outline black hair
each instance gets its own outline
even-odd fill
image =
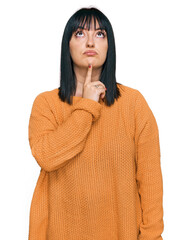
[[[116,56],[114,35],[112,27],[110,22],[106,16],[97,8],[92,7],[90,8],[82,8],[75,12],[70,18],[66,24],[62,39],[61,50],[60,73],[60,85],[58,94],[60,99],[68,103],[72,103],[73,98],[71,97],[75,95],[76,89],[75,74],[73,68],[73,62],[70,53],[69,47],[69,43],[73,33],[79,28],[77,27],[83,27],[87,23],[88,31],[90,28],[90,24],[93,16],[94,20],[95,29],[96,31],[96,20],[98,21],[100,28],[105,30],[107,34],[108,44],[108,49],[106,59],[103,65],[99,81],[100,81],[106,86],[107,90],[105,96],[103,100],[107,106],[112,105],[116,99],[118,99],[121,95],[120,91],[117,84],[123,85],[120,83],[116,82],[116,78],[115,74],[116,68]]]

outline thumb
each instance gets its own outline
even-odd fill
[[[88,67],[87,76],[86,74],[85,84],[91,82],[92,70],[92,64],[89,64]]]

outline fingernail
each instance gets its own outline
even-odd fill
[[[90,63],[88,67],[91,68],[91,64]]]

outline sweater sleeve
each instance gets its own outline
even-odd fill
[[[161,169],[160,153],[159,132],[156,120],[147,102],[141,93],[137,89],[138,95],[136,100],[135,113],[135,121],[136,125],[135,132],[136,156],[137,167],[136,178],[138,188],[138,192],[140,197],[142,212],[142,222],[140,226],[139,240],[161,240],[163,239],[161,235],[164,229],[163,214],[163,181]]]
[[[29,142],[32,154],[41,168],[48,172],[56,170],[64,166],[68,161],[74,157],[83,150],[87,137],[92,125],[92,122],[96,121],[100,117],[100,113],[102,106],[100,103],[95,101],[91,99],[81,98],[81,100],[75,103],[72,108],[70,116],[60,125],[57,124],[55,117],[44,94],[40,93],[35,99],[32,108],[30,116],[28,129],[29,137]]]

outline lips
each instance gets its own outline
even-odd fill
[[[84,54],[89,55],[96,55],[98,53],[96,51],[92,50],[88,50],[84,52]]]

